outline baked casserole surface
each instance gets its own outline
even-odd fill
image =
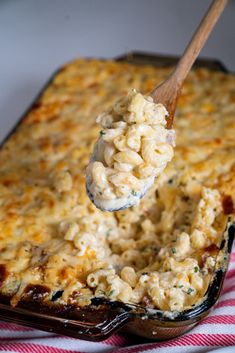
[[[113,105],[116,99],[125,95],[131,87],[147,95],[155,84],[164,80],[172,68],[158,68],[106,61],[79,59],[63,67],[57,74],[16,130],[5,143],[0,152],[0,294],[11,297],[11,305],[15,306],[22,300],[37,296],[44,303],[74,304],[82,307],[90,304],[92,298],[101,297],[163,310],[181,311],[199,303],[206,291],[215,266],[215,259],[218,253],[227,213],[234,213],[233,202],[235,195],[235,76],[202,68],[191,71],[184,85],[175,120],[176,138],[176,148],[174,158],[138,205],[127,210],[111,213],[99,211],[87,198],[85,186],[85,170],[95,141],[100,130],[94,120],[98,114]]]

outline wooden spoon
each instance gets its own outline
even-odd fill
[[[165,81],[159,86],[154,89],[151,94],[156,103],[161,103],[165,106],[169,113],[167,124],[168,129],[172,128],[174,114],[177,102],[183,82],[195,60],[222,12],[228,0],[214,0],[195,33],[191,41],[186,48],[178,64],[173,72],[166,81]],[[135,195],[131,194],[127,196],[109,200],[104,200],[98,196],[98,198],[93,192],[93,186],[92,173],[88,172],[86,180],[86,187],[88,196],[95,205],[102,210],[107,211],[115,211],[133,206],[139,199],[143,197],[154,181],[154,177],[146,179],[142,189]],[[100,157],[98,152],[99,148],[95,147],[90,161],[99,161]]]
[[[185,50],[176,67],[170,76],[161,84],[155,88],[151,93],[151,95],[156,103],[162,103],[166,108],[169,114],[167,121],[167,126],[169,129],[172,127],[174,115],[177,103],[181,90],[184,81],[188,73],[201,50],[210,34],[216,23],[223,11],[228,1],[229,0],[214,0],[202,20],[188,45]]]

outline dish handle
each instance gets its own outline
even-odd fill
[[[91,341],[100,341],[106,339],[125,325],[132,320],[132,315],[128,312],[117,308],[99,311],[95,310],[91,310],[89,313],[81,310],[77,311],[70,308],[69,314],[60,312],[60,316],[44,314],[46,312],[38,312],[32,311],[24,307],[16,307],[12,308],[11,306],[4,304],[0,304],[0,314],[1,320],[6,321],[13,322],[20,325],[29,326],[40,330],[52,332]]]

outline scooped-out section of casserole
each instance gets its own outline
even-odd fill
[[[100,130],[95,121],[96,116],[111,107],[118,96],[124,96],[133,86],[139,93],[148,94],[156,83],[162,82],[172,68],[158,68],[108,61],[79,59],[63,67],[56,75],[48,87],[0,151],[0,294],[11,297],[11,305],[15,306],[22,300],[29,298],[47,303],[73,304],[82,307],[89,305],[95,296],[162,310],[181,311],[197,304],[205,293],[215,266],[215,260],[219,250],[226,214],[234,212],[235,188],[235,76],[200,68],[192,71],[186,81],[180,98],[174,127],[177,135],[177,144],[174,157],[142,200],[135,206],[126,210],[110,213],[99,211],[86,196],[85,172],[94,143]]]

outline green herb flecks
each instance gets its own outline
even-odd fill
[[[191,288],[188,288],[187,293],[188,295],[192,295],[191,294],[194,290],[194,289],[190,287]]]
[[[106,233],[106,238],[108,238],[110,236],[112,229],[108,229]]]
[[[108,294],[109,297],[113,295],[115,292],[115,290],[113,289],[109,291]]]

